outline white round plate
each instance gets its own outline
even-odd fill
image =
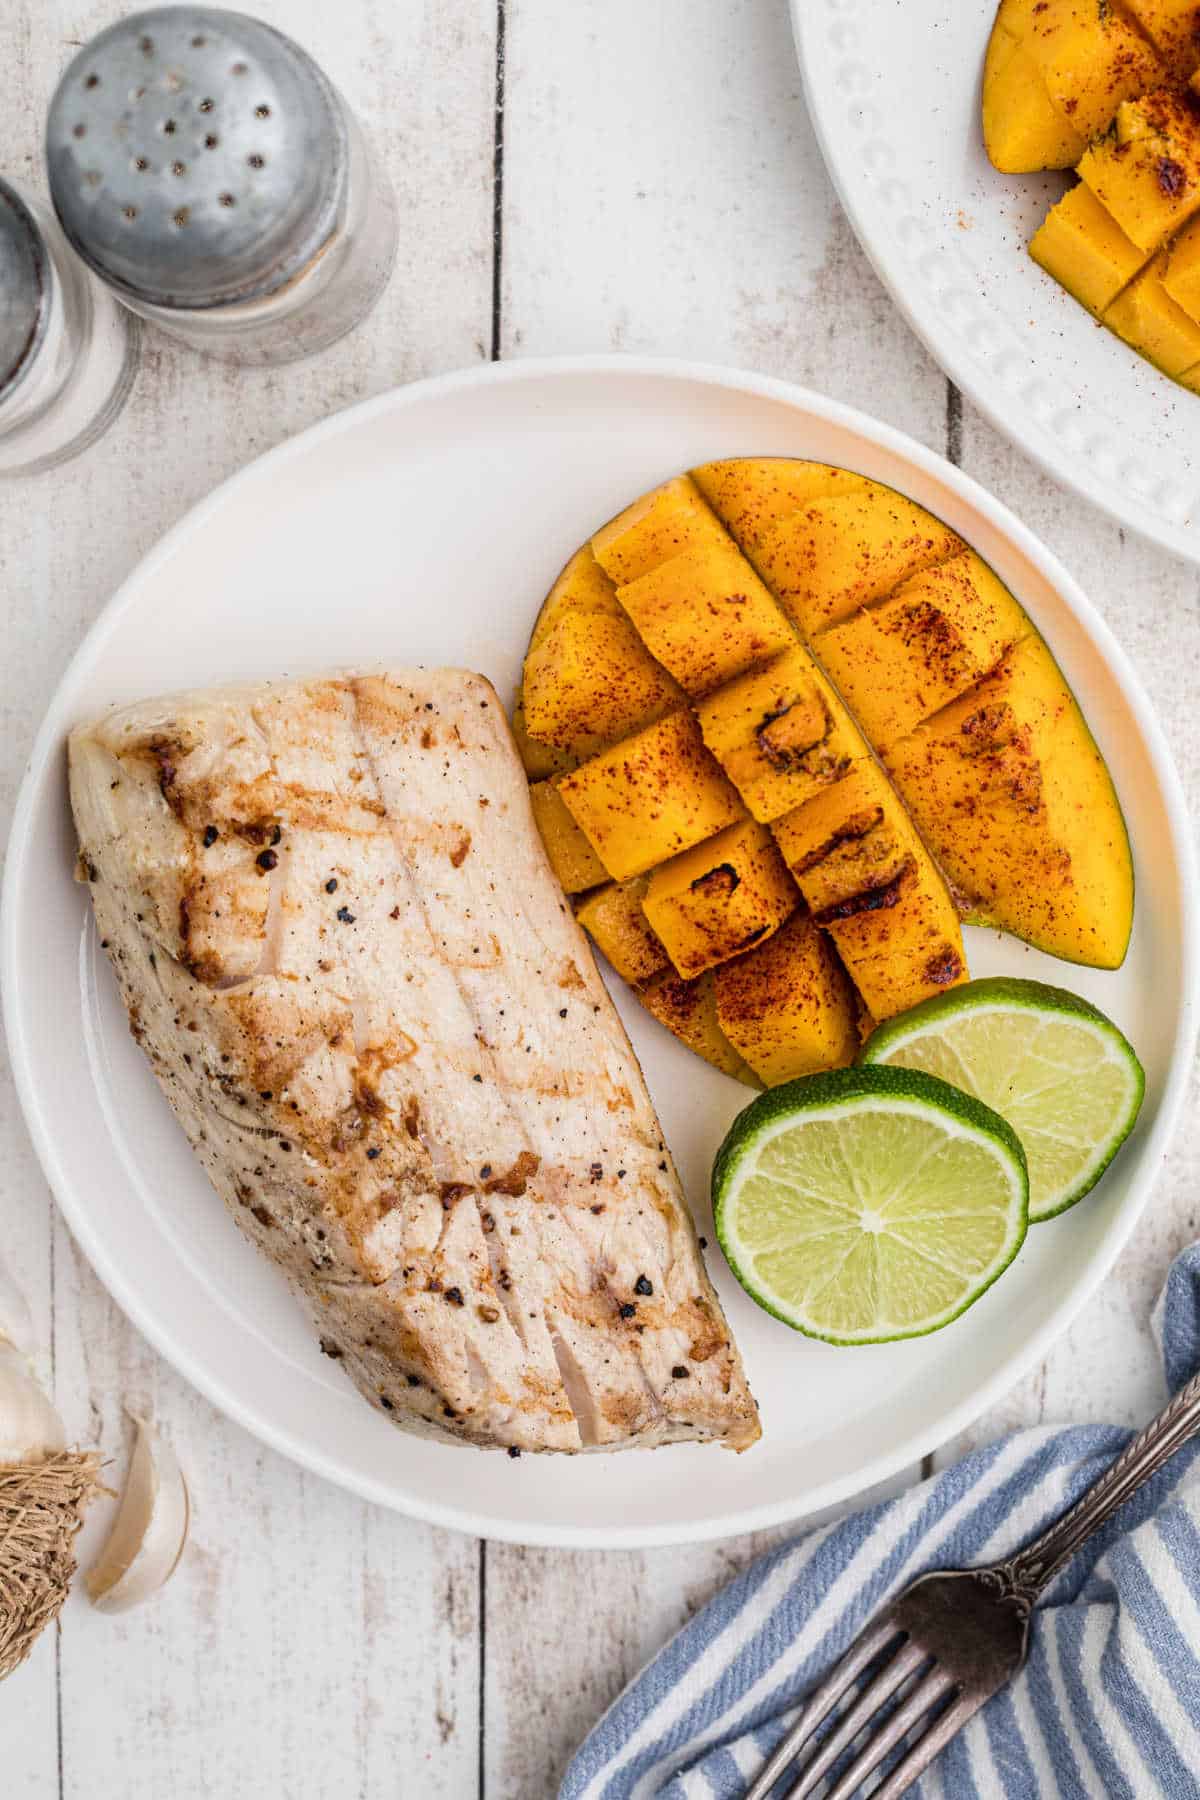
[[[13,830],[0,929],[6,1024],[21,1099],[47,1174],[77,1238],[119,1303],[160,1351],[223,1410],[296,1460],[374,1500],[480,1534],[551,1545],[628,1546],[713,1537],[785,1520],[839,1501],[913,1462],[992,1403],[1063,1329],[1112,1262],[1146,1201],[1186,1080],[1197,963],[1196,892],[1182,801],[1167,749],[1124,656],[1065,572],[1004,508],[938,457],[861,415],[780,382],[682,364],[596,359],[486,368],[398,391],[334,417],[250,466],[192,512],[134,572],[97,622],[65,676],[37,741]],[[1124,797],[1138,868],[1137,920],[1128,962],[1118,975],[1073,969],[991,935],[972,933],[971,967],[1061,979],[1099,1002],[1127,1030],[1147,1066],[1147,1098],[1139,1128],[1094,1196],[1060,1221],[1036,1229],[1005,1279],[945,1333],[909,1344],[840,1350],[803,1339],[756,1308],[727,1273],[714,1242],[708,1256],[762,1407],[764,1441],[742,1457],[711,1447],[521,1460],[408,1437],[363,1403],[327,1358],[278,1275],[243,1239],[194,1160],[131,1037],[73,865],[62,746],[70,725],[110,704],[187,686],[405,660],[471,665],[511,693],[540,600],[575,545],[631,498],[674,472],[716,455],[787,454],[844,464],[903,489],[952,524],[991,562],[1044,629],[1085,707]],[[618,988],[619,1001],[704,1232],[710,1159],[747,1092],[688,1054]]]
[[[950,376],[994,423],[1057,478],[1134,530],[1191,560],[1200,560],[1200,399],[1162,375],[1095,321],[1027,256],[1026,245],[1050,205],[1068,185],[1063,174],[1004,176],[991,167],[983,149],[980,120],[982,63],[998,0],[790,0],[807,101],[832,179],[857,235],[900,310]]]

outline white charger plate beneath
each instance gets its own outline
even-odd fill
[[[1063,174],[1001,176],[985,157],[980,126],[982,67],[997,0],[790,0],[807,101],[832,179],[862,245],[904,316],[954,381],[996,425],[1061,481],[1137,532],[1187,558],[1200,561],[1200,398],[1162,375],[1096,322],[1028,257],[1026,245],[1047,210],[1068,185]]]
[[[842,1500],[914,1461],[977,1416],[1045,1352],[1110,1266],[1147,1199],[1186,1082],[1197,979],[1196,887],[1183,802],[1167,748],[1123,654],[1066,573],[1004,508],[948,464],[868,418],[781,382],[685,364],[591,359],[486,368],[400,390],[336,416],[248,467],[187,516],[131,576],[96,623],[62,681],[37,742],[13,827],[0,926],[0,969],[13,1067],[35,1144],[73,1232],[120,1305],[169,1360],[229,1415],[299,1462],[378,1502],[483,1535],[548,1545],[627,1546],[709,1538],[778,1522]],[[1139,1128],[1094,1196],[1060,1221],[1036,1228],[1005,1278],[946,1332],[911,1344],[839,1350],[799,1338],[744,1297],[713,1243],[708,1257],[762,1406],[764,1441],[741,1458],[709,1447],[522,1460],[410,1438],[365,1405],[327,1359],[277,1273],[249,1247],[205,1179],[133,1041],[73,867],[74,839],[66,801],[64,741],[70,725],[110,704],[187,686],[385,662],[465,663],[511,694],[540,599],[575,545],[631,498],[672,473],[716,455],[787,454],[842,463],[903,489],[951,523],[990,561],[1045,631],[1114,770],[1131,828],[1139,887],[1130,957],[1116,975],[1071,968],[992,934],[970,933],[973,972],[1035,975],[1082,990],[1120,1021],[1146,1062],[1148,1091]],[[707,1234],[711,1155],[748,1093],[686,1052],[614,985],[701,1227]]]

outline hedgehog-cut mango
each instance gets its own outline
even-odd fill
[[[1000,577],[944,521],[868,476],[824,464],[769,458],[721,460],[667,481],[598,531],[556,583],[531,641],[531,669],[541,677],[537,653],[571,617],[584,623],[561,724],[523,703],[530,751],[570,759],[533,787],[552,858],[596,944],[659,1021],[714,1065],[768,1084],[852,1059],[863,1020],[883,1020],[966,978],[960,915],[1019,934],[1055,954],[1109,968],[1121,960],[1132,916],[1132,873],[1121,813],[1105,767],[1046,645]],[[614,621],[628,627],[659,684],[661,716],[609,718],[610,742],[582,744],[579,727],[599,721],[621,683],[601,670]]]

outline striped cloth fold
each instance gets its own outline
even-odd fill
[[[803,1697],[828,1671],[876,1611],[924,1570],[992,1562],[1012,1552],[1073,1502],[1103,1471],[1132,1435],[1122,1428],[1091,1426],[1026,1430],[980,1450],[900,1496],[798,1538],[758,1561],[712,1600],[626,1688],[577,1752],[561,1788],[560,1800],[738,1800],[792,1721]],[[1177,1454],[1056,1578],[1035,1616],[1030,1660],[1016,1681],[980,1711],[910,1793],[925,1800],[1200,1800],[1200,1471],[1192,1473],[1200,1438]],[[1172,1392],[1200,1367],[1200,1243],[1183,1252],[1172,1265],[1152,1320]]]

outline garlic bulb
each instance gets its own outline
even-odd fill
[[[126,1484],[108,1540],[87,1576],[87,1588],[95,1606],[104,1611],[121,1611],[138,1604],[158,1590],[172,1574],[182,1554],[188,1531],[190,1508],[186,1483],[173,1452],[145,1421],[135,1416],[137,1434]]]
[[[58,1413],[35,1378],[28,1360],[33,1348],[32,1324],[27,1303],[8,1270],[0,1263],[0,1466],[36,1462],[65,1449],[65,1432]]]
[[[0,1339],[0,1465],[38,1463],[65,1448],[66,1438],[61,1418],[30,1370],[25,1358],[12,1342]]]
[[[28,1308],[7,1271],[0,1263],[0,1681],[22,1664],[39,1635],[61,1610],[75,1570],[74,1542],[84,1510],[98,1489],[100,1457],[91,1451],[66,1450],[63,1421],[35,1378],[27,1358],[34,1342]]]

